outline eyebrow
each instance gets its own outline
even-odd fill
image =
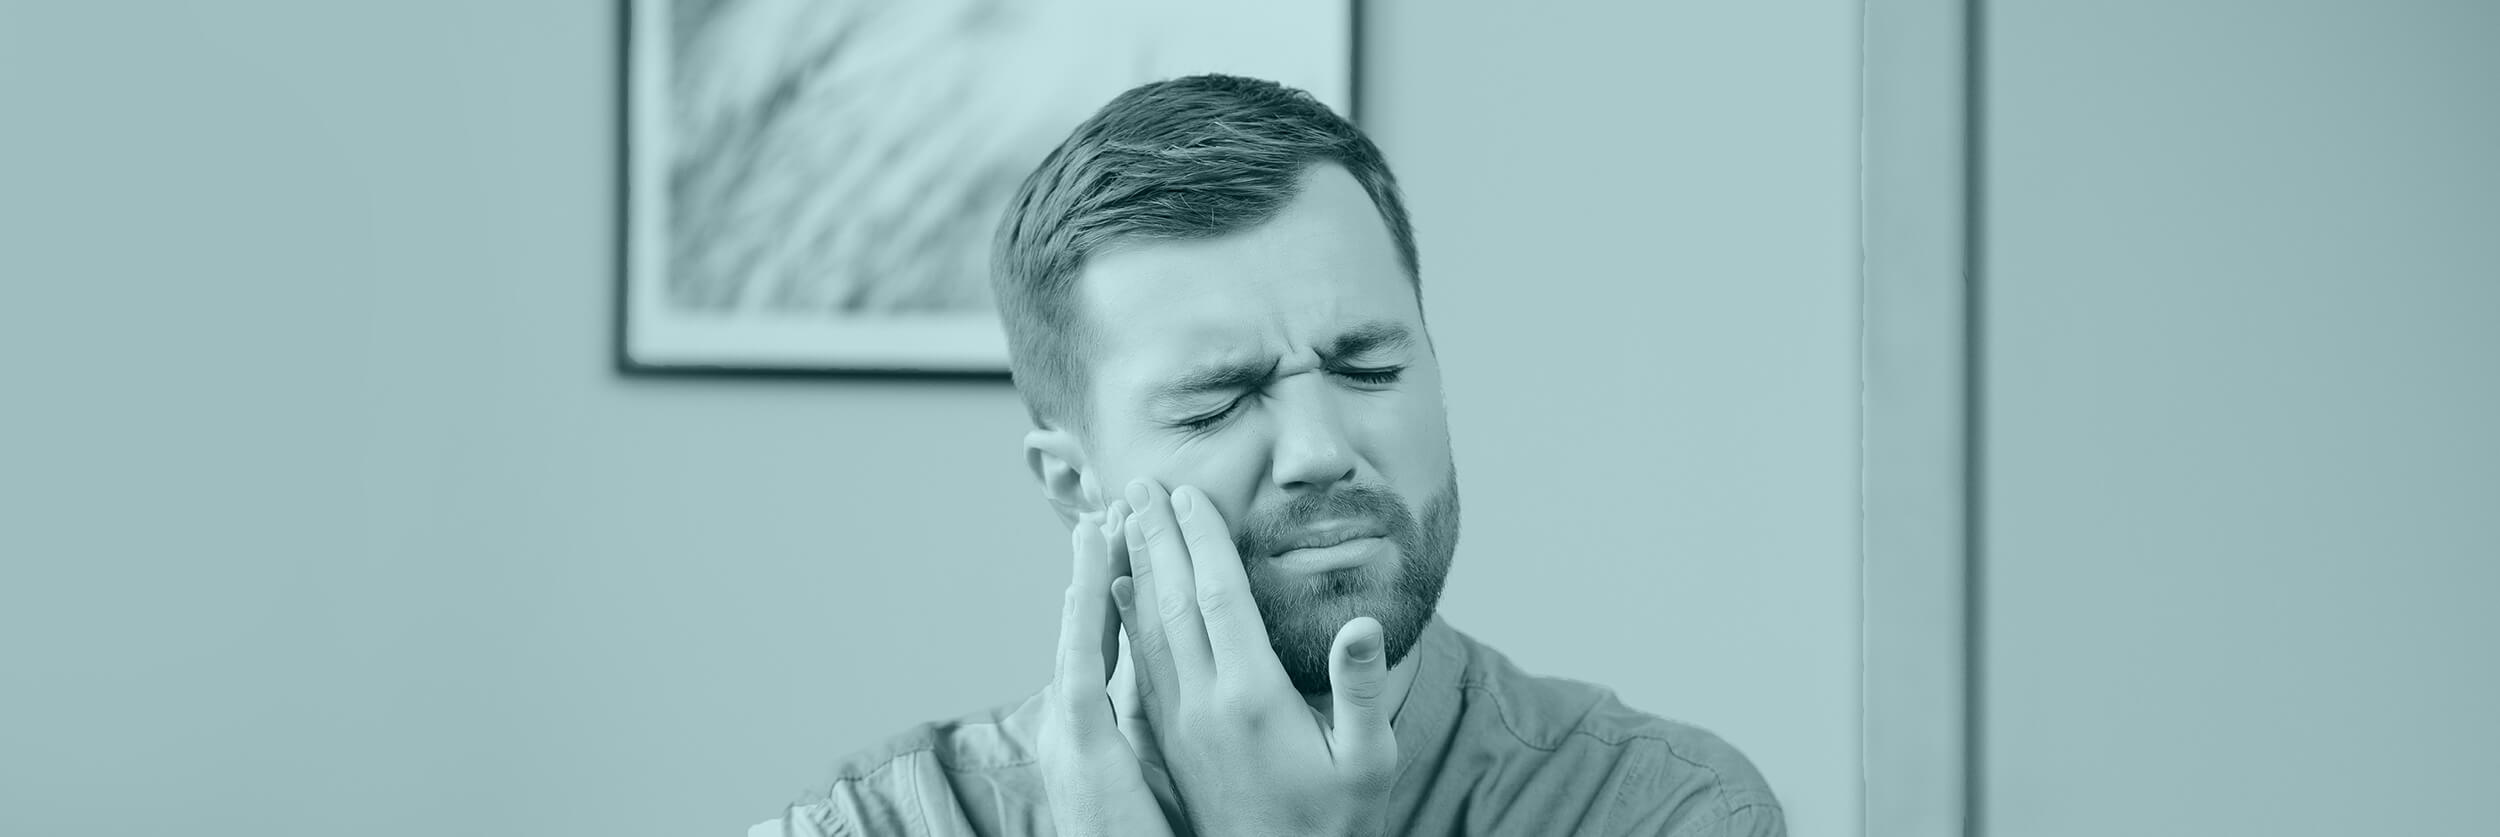
[[[1411,346],[1412,335],[1405,325],[1396,321],[1375,319],[1363,322],[1340,334],[1323,359],[1332,361],[1380,350],[1402,350]]]
[[[1147,397],[1148,408],[1159,411],[1185,409],[1198,397],[1209,393],[1237,391],[1251,388],[1270,380],[1282,359],[1270,359],[1265,361],[1241,361],[1219,362],[1190,370],[1153,389]],[[1370,320],[1356,325],[1339,334],[1322,357],[1328,362],[1381,350],[1403,349],[1412,345],[1412,334],[1404,324],[1389,320]]]

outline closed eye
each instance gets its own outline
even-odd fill
[[[1193,432],[1206,430],[1222,423],[1238,412],[1243,400],[1256,396],[1255,392],[1227,402],[1221,410],[1175,423],[1176,427]],[[1363,384],[1374,386],[1384,386],[1397,383],[1401,380],[1404,367],[1390,367],[1375,369],[1346,369],[1336,370],[1336,374]]]
[[[1380,369],[1339,370],[1337,374],[1362,383],[1376,385],[1392,384],[1399,381],[1404,367],[1390,367]]]
[[[1201,431],[1214,427],[1233,415],[1238,409],[1242,399],[1238,398],[1226,403],[1222,410],[1196,418],[1178,422],[1175,426],[1190,431]]]

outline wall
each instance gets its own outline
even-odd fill
[[[1633,706],[1713,728],[1752,756],[1788,806],[1797,835],[1855,834],[1858,827],[1858,5],[1850,2],[1445,4],[1374,3],[1363,117],[1403,179],[1418,226],[1428,315],[1447,368],[1454,441],[1467,499],[1466,533],[1442,612],[1532,671],[1605,682]]]
[[[2500,77],[2500,5],[2469,3],[1988,3],[1984,113],[1983,646],[1979,775],[1986,835],[2304,835],[2490,833],[2487,790],[2499,781],[2500,623],[2500,321],[2500,105],[2490,81]]]
[[[1063,543],[1017,460],[1022,414],[996,384],[617,378],[608,360],[613,251],[614,10],[606,4],[262,2],[228,6],[0,4],[0,93],[9,129],[0,164],[0,350],[9,396],[0,443],[0,657],[0,834],[139,827],[211,834],[735,833],[817,780],[830,756],[922,719],[1024,695],[1046,677]],[[1367,37],[1366,116],[1406,180],[1418,218],[1471,516],[1445,612],[1532,669],[1611,683],[1634,705],[1712,726],[1752,754],[1790,804],[1798,834],[1855,830],[1855,6],[1834,1],[1790,9],[1547,4],[1538,10],[1376,3]]]

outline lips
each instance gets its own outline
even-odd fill
[[[1276,551],[1279,555],[1299,549],[1329,547],[1364,538],[1381,537],[1386,534],[1381,527],[1361,521],[1339,521],[1305,528],[1278,542]]]

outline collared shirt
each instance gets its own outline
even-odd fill
[[[1528,675],[1500,654],[1434,617],[1410,654],[1418,667],[1410,692],[1392,722],[1401,770],[1389,798],[1386,834],[1655,835],[1673,837],[1786,835],[1782,810],[1766,782],[1742,753],[1704,729],[1628,709],[1607,689],[1579,681]],[[1053,834],[1035,743],[1043,706],[1036,696],[961,719],[925,724],[837,762],[831,782],[786,808],[781,817],[755,826],[748,837],[850,837],[854,835],[924,835],[928,837]]]

